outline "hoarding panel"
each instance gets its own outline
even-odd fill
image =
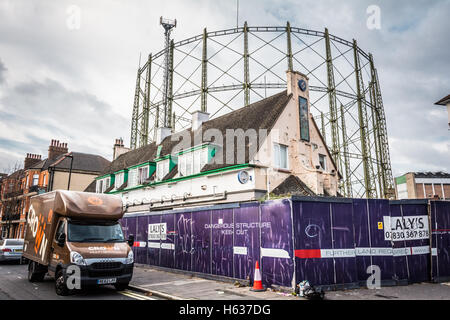
[[[234,209],[235,234],[234,235],[234,278],[254,280],[253,279],[254,270],[256,261],[260,261],[260,241],[259,237],[260,233],[259,222],[259,204],[248,204]]]
[[[159,227],[161,222],[161,215],[148,215],[148,222],[147,227],[150,231],[147,236],[148,243],[147,247],[148,251],[148,264],[153,265],[160,266],[160,244],[161,244]],[[158,232],[155,231],[158,230]]]
[[[186,212],[182,213],[175,214],[175,229],[176,233],[175,242],[175,268],[188,271],[191,271],[191,263],[192,241],[192,224],[191,226],[192,212]]]
[[[135,238],[135,262],[141,264],[148,264],[148,252],[147,248],[148,230],[148,216],[145,215],[137,217],[137,226]]]
[[[168,268],[175,268],[175,259],[176,243],[177,233],[175,223],[176,215],[172,213],[166,213],[161,216],[160,222],[165,228],[166,233],[162,236],[160,248],[159,252],[160,256],[160,266]]]
[[[331,226],[330,215],[330,203],[293,201],[294,232],[295,238],[295,248],[296,280],[297,284],[304,280],[308,280],[311,285],[319,285],[323,286],[328,285],[334,286],[334,266],[333,259],[322,257],[322,249],[332,250]]]
[[[260,226],[261,230],[261,268],[263,284],[269,285],[273,284],[287,287],[291,287],[294,276],[293,247],[292,231],[291,206],[289,200],[279,200],[277,201],[271,201],[261,204],[261,222]]]
[[[208,228],[211,222],[211,211],[198,211],[192,213],[192,229],[193,251],[193,260],[192,271],[204,273],[210,274],[211,270],[211,228]]]
[[[354,243],[353,216],[352,209],[352,203],[331,203],[332,220],[333,246],[333,253],[335,264],[336,281],[335,284],[339,286],[348,287],[352,287],[357,286],[358,281],[357,276]]]
[[[211,223],[212,232],[212,243],[213,247],[212,252],[212,262],[211,273],[217,275],[233,277],[233,225],[233,209],[223,209],[221,210],[213,210]]]

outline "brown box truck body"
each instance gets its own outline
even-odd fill
[[[86,285],[113,284],[117,287],[125,287],[131,279],[134,263],[131,249],[129,244],[134,239],[125,240],[119,222],[123,215],[122,201],[120,196],[91,193],[68,191],[55,191],[32,197],[28,216],[25,236],[23,256],[30,260],[29,271],[29,281],[41,281],[46,273],[55,277],[57,281],[62,276],[65,282],[67,278],[66,271],[70,265],[74,265],[80,270],[81,282]]]

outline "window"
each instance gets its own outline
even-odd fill
[[[62,219],[59,223],[57,230],[57,232],[55,234],[55,240],[57,241],[60,236],[60,235],[64,233],[65,225],[65,221],[63,220]]]
[[[186,176],[200,173],[201,169],[205,166],[208,161],[208,153],[209,147],[205,147],[194,151],[187,152],[179,156],[178,170],[179,170],[181,176]]]
[[[276,168],[284,169],[288,169],[288,147],[280,144],[274,143],[274,163]]]
[[[167,159],[157,162],[157,180],[161,181],[169,172],[169,169],[170,159]]]
[[[326,157],[325,155],[319,154],[319,163],[323,171],[326,171]]]
[[[186,174],[186,157],[184,155],[180,155],[179,158],[178,166],[178,170],[180,174],[180,176],[185,176]]]
[[[102,190],[103,194],[110,186],[110,178],[106,178],[104,183],[103,186],[103,192]]]
[[[39,181],[39,174],[35,174],[33,175],[32,186],[34,186],[38,185]]]
[[[117,174],[116,173],[115,180],[115,188],[118,189],[124,182],[124,172],[122,172]]]
[[[134,168],[129,170],[128,181],[128,187],[133,187],[138,185],[138,172],[137,168]]]
[[[96,191],[98,193],[102,193],[103,191],[102,192],[103,188],[103,180],[97,180]]]
[[[103,193],[109,188],[110,184],[110,177],[106,178],[100,180],[97,180],[96,191],[98,193]]]
[[[147,180],[149,177],[149,167],[147,166],[142,167],[138,168],[138,183],[139,185],[144,184],[145,180]]]
[[[299,105],[300,125],[300,138],[305,141],[309,142],[310,138],[309,133],[309,129],[308,108],[308,102],[305,98],[301,97],[299,97]]]

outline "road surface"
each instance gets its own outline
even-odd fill
[[[153,296],[148,296],[143,293],[128,290],[117,292],[113,286],[103,286],[87,291],[81,291],[69,296],[60,296],[56,295],[54,285],[54,280],[46,275],[44,282],[32,283],[27,280],[27,264],[20,265],[14,262],[0,262],[0,300],[81,300],[159,300],[161,299]]]

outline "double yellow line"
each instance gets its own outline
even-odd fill
[[[117,292],[123,295],[130,297],[134,299],[141,300],[155,300],[157,299],[153,298],[139,294],[136,293],[128,290],[125,290]]]

